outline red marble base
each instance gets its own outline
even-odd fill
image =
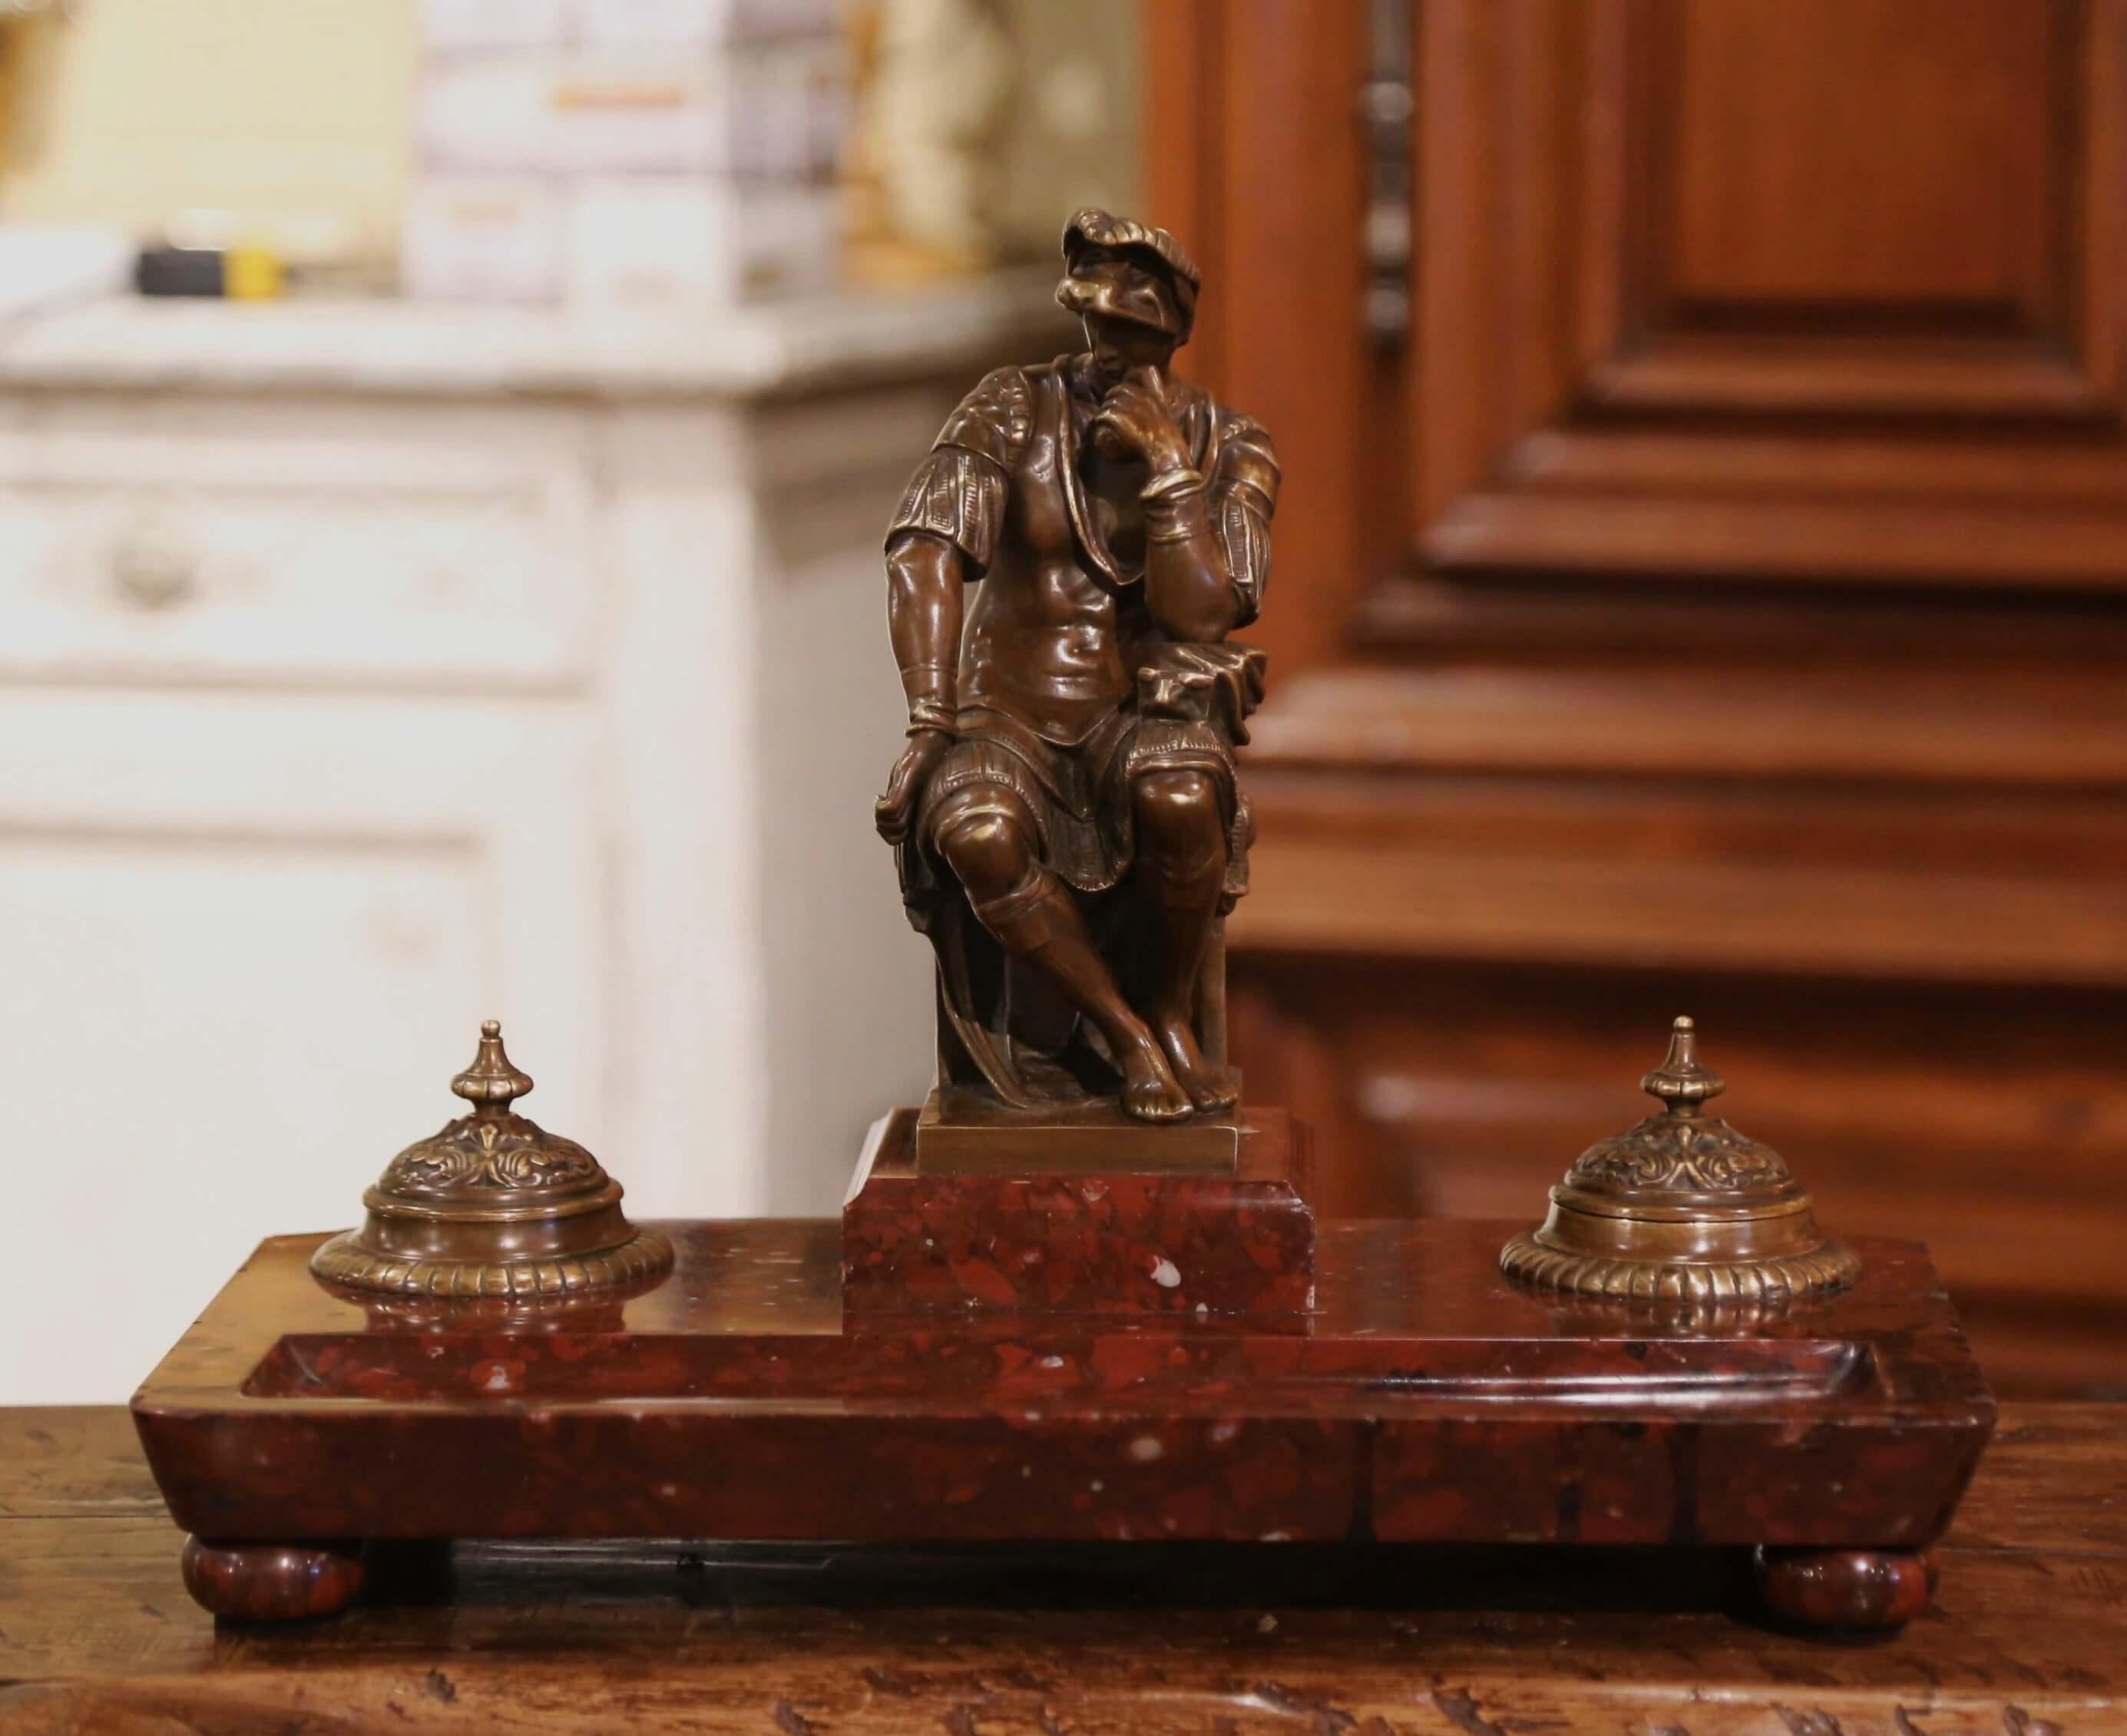
[[[362,1306],[320,1289],[306,1269],[319,1235],[266,1242],[141,1388],[133,1407],[147,1455],[177,1523],[199,1538],[194,1593],[218,1612],[264,1616],[316,1614],[354,1589],[353,1539],[629,1538],[885,1541],[1336,1540],[1760,1547],[1767,1599],[1787,1620],[1895,1625],[1926,1596],[1925,1551],[1945,1527],[1992,1426],[1992,1404],[1923,1249],[1867,1241],[1855,1288],[1770,1317],[1693,1320],[1522,1292],[1496,1270],[1509,1223],[1324,1222],[1316,1240],[1317,1308],[1295,1329],[1177,1315],[844,1314],[837,1223],[666,1223],[679,1257],[669,1280],[627,1301],[509,1316],[490,1304]]]
[[[1033,1174],[923,1172],[916,1165],[917,1109],[895,1110],[865,1157],[843,1212],[842,1302],[850,1316],[985,1313],[1162,1316],[1198,1320],[1243,1316],[1264,1323],[1296,1323],[1314,1307],[1315,1225],[1306,1199],[1310,1150],[1304,1133],[1282,1109],[1244,1110],[1234,1162],[1227,1169]]]

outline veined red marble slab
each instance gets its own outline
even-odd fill
[[[1175,1171],[1058,1175],[921,1172],[915,1161],[916,1109],[901,1109],[889,1117],[843,1209],[843,1303],[851,1315],[1002,1313],[1251,1317],[1267,1326],[1295,1324],[1315,1307],[1315,1216],[1306,1200],[1311,1150],[1305,1132],[1283,1109],[1244,1109],[1236,1164],[1231,1172]]]
[[[1499,1275],[1495,1254],[1514,1225],[1460,1222],[1324,1222],[1316,1241],[1317,1308],[1281,1328],[1184,1315],[844,1314],[837,1223],[665,1223],[679,1258],[669,1280],[627,1300],[513,1315],[492,1304],[365,1307],[324,1292],[306,1269],[320,1235],[266,1242],[140,1389],[133,1407],[149,1461],[179,1525],[213,1540],[656,1536],[775,1540],[1379,1540],[1925,1546],[1945,1526],[1992,1428],[1992,1405],[1923,1249],[1867,1241],[1856,1287],[1781,1314],[1696,1320],[1528,1293]]]

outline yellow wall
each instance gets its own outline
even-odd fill
[[[324,218],[344,225],[365,254],[391,251],[407,158],[408,113],[416,44],[415,0],[78,0],[71,22],[40,21],[10,124],[7,167],[0,173],[0,218],[111,220],[154,232],[187,210],[214,208],[266,221]]]

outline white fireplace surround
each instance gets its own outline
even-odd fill
[[[830,1211],[869,1121],[925,1086],[931,1056],[928,948],[907,928],[869,809],[901,738],[902,705],[886,638],[879,538],[900,485],[959,393],[997,359],[1045,357],[1071,342],[1042,273],[681,323],[589,324],[537,312],[368,305],[102,303],[0,328],[0,1080],[9,1155],[9,1249],[0,1275],[0,1403],[121,1400],[262,1235],[347,1225],[386,1160],[458,1109],[446,1087],[490,1015],[539,1087],[523,1110],[596,1151],[644,1217]]]

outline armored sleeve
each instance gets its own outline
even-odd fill
[[[1210,521],[1242,605],[1240,627],[1253,622],[1258,615],[1271,566],[1270,523],[1275,509],[1281,472],[1267,432],[1248,417],[1234,416],[1222,431],[1217,460],[1211,479]]]
[[[978,576],[993,558],[1005,509],[1010,475],[1031,432],[1034,396],[1025,374],[1019,368],[1002,368],[987,376],[950,416],[929,454],[913,475],[888,527],[888,540],[906,530],[921,530],[944,537],[959,548]]]

